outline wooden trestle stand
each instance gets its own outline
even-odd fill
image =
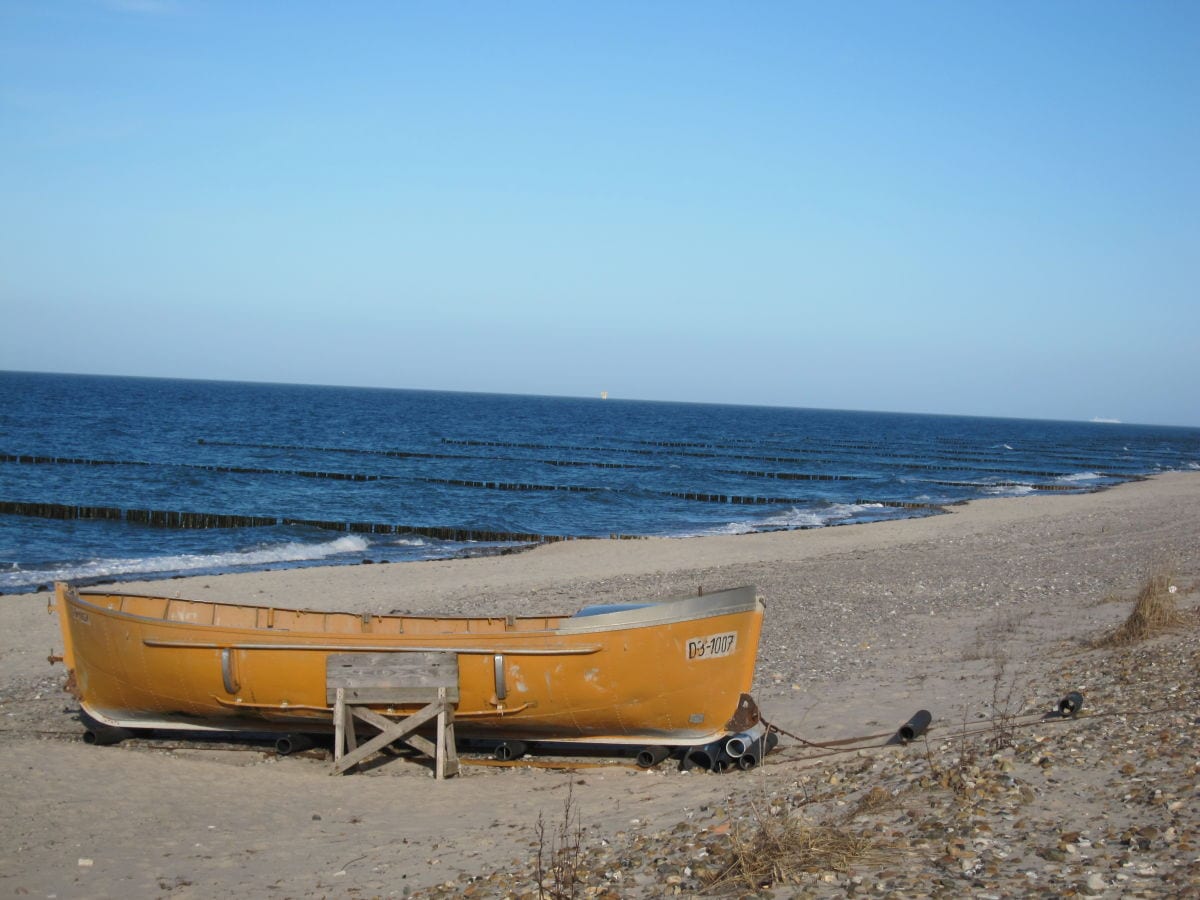
[[[434,759],[436,779],[459,773],[459,763],[455,748],[454,709],[459,700],[457,655],[452,653],[401,653],[359,653],[332,655],[327,660],[327,702],[333,704],[335,732],[333,774],[341,774],[392,743],[402,741]],[[410,707],[416,703],[425,704],[420,710],[402,719],[393,720],[366,707]],[[356,732],[356,719],[375,727],[380,733],[359,746]],[[435,741],[430,741],[415,732],[436,719]]]

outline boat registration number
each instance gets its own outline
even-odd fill
[[[731,655],[736,650],[737,632],[728,632],[711,636],[694,638],[687,641],[686,656],[688,660],[719,658]]]

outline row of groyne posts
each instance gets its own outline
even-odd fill
[[[61,520],[100,520],[121,521],[155,527],[181,529],[201,529],[284,526],[303,526],[338,532],[364,534],[409,534],[449,541],[460,541],[547,543],[575,539],[570,536],[386,523],[341,522],[324,520],[136,509],[123,509],[113,507],[0,501],[0,514],[18,515]],[[634,535],[612,534],[611,539],[637,539]]]
[[[8,501],[0,501],[0,514],[15,515],[62,520],[98,520],[121,521],[155,527],[179,529],[200,529],[285,526],[305,526],[331,531],[365,534],[415,534],[444,540],[550,542],[572,539],[572,536],[388,523],[350,522],[271,516],[257,516],[162,510],[132,509],[104,506]],[[747,498],[708,494],[678,493],[671,496],[698,501],[736,503],[762,503],[781,502],[766,498]],[[873,504],[908,509],[942,509],[943,505],[894,501],[857,500],[858,504]],[[610,534],[613,539],[635,539],[636,535]]]
[[[330,531],[370,534],[410,534],[451,541],[546,543],[572,539],[577,536],[390,523],[348,522],[281,517],[164,510],[126,509],[104,506],[8,501],[0,501],[0,513],[62,520],[77,519],[122,521],[155,527],[179,529],[198,529],[260,527],[283,525],[308,526]],[[812,498],[663,491],[663,496],[690,501],[738,505],[804,503]],[[602,489],[588,486],[550,485],[431,478],[424,481],[461,487],[511,491],[551,491],[594,492]],[[301,471],[282,471],[233,467],[197,466],[225,471],[299,475],[308,477],[374,480],[387,476]],[[858,506],[874,505],[909,510],[943,511],[948,506],[963,502],[935,503],[860,498],[853,501]],[[40,464],[120,465],[114,461],[22,456],[0,454],[0,461]],[[853,480],[855,476],[791,473],[746,472],[727,470],[732,474],[800,480]],[[1025,485],[1037,491],[1077,492],[1080,488],[1074,484]],[[638,536],[610,533],[609,538],[626,540]],[[993,486],[1017,486],[1016,482],[1004,481]],[[938,481],[934,484],[953,485],[958,483]]]

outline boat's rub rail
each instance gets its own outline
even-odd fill
[[[222,698],[215,695],[210,695],[213,700],[221,706],[230,709],[247,709],[262,712],[277,712],[282,714],[299,712],[333,713],[333,707],[292,704],[270,704],[250,703]],[[524,711],[534,705],[527,702],[518,706],[502,707],[496,709],[455,712],[455,719],[494,718],[508,716]],[[382,711],[384,715],[400,716],[404,713]]]
[[[408,646],[378,645],[286,643],[250,643],[174,641],[145,638],[142,643],[147,647],[185,649],[268,651],[370,652],[379,653],[454,653],[468,655],[548,656],[573,656],[594,654],[603,648],[599,645],[585,645],[565,647],[531,648],[518,646],[490,647],[435,645],[414,645]]]
[[[221,698],[214,695],[210,695],[213,700],[223,707],[234,709],[249,709],[259,711],[271,711],[283,713],[305,712],[332,713],[332,708],[323,706],[296,704],[267,704],[249,703],[238,700],[232,701]]]

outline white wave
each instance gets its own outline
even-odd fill
[[[353,534],[327,542],[313,543],[288,542],[262,546],[247,550],[208,554],[186,554],[158,557],[116,558],[98,559],[44,569],[10,570],[0,574],[0,590],[31,586],[58,580],[87,580],[136,575],[153,575],[170,572],[186,572],[202,570],[225,570],[281,563],[293,563],[320,560],[341,554],[364,552],[370,544],[363,538]]]
[[[1189,469],[1196,470],[1200,470],[1200,463],[1192,461],[1194,462],[1188,462],[1185,466]]]
[[[1099,474],[1094,472],[1081,472],[1068,475],[1060,476],[1056,479],[1061,482],[1072,482],[1094,480],[1103,477]]]
[[[1034,492],[1033,486],[1028,484],[1010,484],[1008,485],[995,485],[982,488],[983,493],[991,496],[1004,497],[1011,497],[1024,496]]]
[[[793,508],[784,512],[769,516],[754,523],[759,528],[814,528],[824,526],[830,519],[818,511]]]
[[[692,532],[681,533],[679,537],[693,537],[711,535],[737,535],[753,533],[759,529],[747,522],[731,522],[723,525],[708,529]]]
[[[813,528],[819,528],[849,520],[866,510],[883,508],[882,504],[872,503],[870,504],[837,504],[821,509],[803,509],[795,506],[786,511],[759,519],[731,522],[719,527],[703,532],[703,534],[743,534],[766,530]]]

